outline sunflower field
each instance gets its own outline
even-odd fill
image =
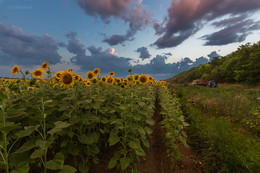
[[[114,77],[115,73],[111,71],[107,76],[99,77],[100,69],[98,68],[86,73],[86,79],[75,73],[70,70],[65,70],[52,74],[48,62],[46,62],[38,69],[23,72],[16,64],[12,69],[12,74],[22,73],[22,79],[0,79],[0,172],[24,173],[31,172],[59,172],[63,173],[68,172],[79,172],[83,173],[88,172],[92,165],[99,163],[100,156],[106,154],[112,147],[115,151],[107,166],[107,169],[117,169],[123,172],[137,172],[137,166],[140,158],[145,158],[144,148],[149,146],[148,138],[152,133],[150,126],[154,125],[153,114],[156,101],[162,106],[161,113],[163,117],[162,126],[166,131],[165,139],[169,147],[169,155],[175,157],[177,152],[176,141],[181,141],[185,143],[185,134],[182,127],[187,125],[179,108],[178,100],[170,94],[167,88],[167,83],[163,81],[157,82],[153,77],[145,75],[131,74],[131,69],[129,69],[129,75],[126,79]]]

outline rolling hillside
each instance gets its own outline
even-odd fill
[[[249,43],[242,45],[234,52],[224,57],[220,58],[216,57],[210,62],[191,69],[187,71],[181,73],[167,80],[172,83],[189,83],[196,79],[200,79],[215,80],[218,82],[233,83],[260,84],[260,41],[252,45]]]

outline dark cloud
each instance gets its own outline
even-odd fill
[[[108,44],[112,46],[114,45],[121,44],[126,41],[130,41],[134,40],[134,36],[137,32],[138,31],[142,30],[150,26],[153,26],[155,22],[152,18],[152,14],[148,12],[144,9],[142,4],[137,5],[139,6],[134,6],[127,14],[124,18],[123,16],[122,18],[124,21],[129,23],[129,29],[128,29],[126,34],[124,35],[113,35],[109,38],[104,39],[103,42],[107,42]]]
[[[79,5],[86,13],[87,14],[91,16],[99,16],[104,22],[108,23],[110,18],[112,17],[121,19],[128,23],[129,23],[129,28],[126,32],[126,34],[122,35],[115,34],[109,37],[104,39],[103,42],[105,42],[112,46],[123,43],[126,41],[131,41],[134,39],[134,35],[139,31],[151,26],[155,25],[155,20],[151,18],[152,14],[152,13],[147,12],[144,8],[140,1],[126,0],[103,0],[102,2],[97,0],[78,0]]]
[[[66,37],[70,39],[74,39],[77,35],[77,32],[74,32],[72,31],[68,33],[67,32]]]
[[[202,27],[204,23],[225,15],[231,15],[244,14],[252,12],[256,10],[259,10],[260,6],[260,0],[221,0],[223,1],[215,0],[200,0],[196,1],[192,0],[172,0],[171,6],[168,10],[168,15],[165,20],[167,21],[166,25],[163,29],[157,26],[154,28],[158,28],[156,31],[157,34],[161,34],[164,30],[164,35],[157,40],[154,44],[159,48],[174,47],[182,43],[186,39],[195,33]],[[242,38],[246,36],[246,34],[236,40],[243,40]],[[222,21],[223,25],[226,22]],[[222,42],[225,43],[225,41]]]
[[[226,20],[222,21],[219,22],[219,23],[226,26],[225,28],[210,35],[206,35],[201,38],[207,41],[206,42],[204,45],[224,45],[236,42],[241,42],[245,40],[246,38],[253,30],[260,29],[260,25],[258,23],[254,22],[251,20],[246,20],[241,22],[237,21],[234,21],[235,24],[234,24],[229,23],[228,25]]]
[[[77,0],[78,3],[80,7],[84,10],[87,15],[99,17],[106,22],[109,22],[109,18],[112,17],[121,18],[125,16],[126,16],[126,14],[130,4],[131,4],[132,0],[101,0],[103,1],[97,0]]]
[[[166,56],[172,56],[172,53],[168,52],[169,53],[162,53]]]
[[[87,48],[90,52],[92,56],[93,54],[94,56],[100,54],[102,52],[102,48],[101,47],[97,48],[95,46],[91,46]]]
[[[142,60],[150,58],[151,56],[147,48],[145,47],[141,47],[136,50],[139,54],[140,53],[139,59],[140,57]]]
[[[31,35],[26,33],[20,28],[16,26],[12,25],[12,26],[0,23],[0,60],[1,64],[5,64],[34,65],[38,65],[47,60],[51,64],[55,64],[61,61],[61,57],[57,52],[58,46],[50,35],[38,36]]]

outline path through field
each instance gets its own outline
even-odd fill
[[[167,147],[165,145],[164,129],[161,127],[160,122],[162,120],[162,116],[160,114],[160,107],[157,101],[156,106],[153,118],[155,122],[155,125],[151,126],[152,132],[153,130],[152,136],[148,138],[150,146],[150,148],[144,148],[146,155],[146,160],[141,160],[138,164],[138,173],[203,173],[201,166],[197,163],[199,163],[198,157],[196,156],[196,152],[191,149],[193,148],[186,148],[183,144],[179,144],[178,147],[181,152],[183,157],[183,161],[179,162],[177,166],[174,166],[169,157],[167,157],[166,152]],[[111,150],[107,151],[100,159],[100,163],[96,165],[93,165],[90,171],[92,173],[120,173],[120,171],[115,169],[109,170],[107,168],[108,163],[111,157],[113,157],[113,152],[117,149],[112,147]],[[188,133],[188,129],[185,129],[186,133]],[[189,136],[188,138],[188,144],[189,142]]]

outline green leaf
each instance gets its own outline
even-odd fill
[[[87,173],[88,172],[90,168],[90,164],[88,163],[80,163],[78,169],[79,167],[79,171],[82,173]]]
[[[25,130],[20,131],[14,134],[20,138],[25,137],[31,135],[34,131],[40,127],[40,125],[35,125],[37,126],[30,126],[24,127]]]
[[[134,141],[130,141],[128,144],[130,148],[134,149],[138,149],[141,148],[140,145],[139,141],[135,140]]]
[[[120,165],[123,172],[129,165],[131,161],[131,159],[127,157],[122,158],[120,160]]]
[[[111,158],[108,165],[108,169],[110,169],[114,168],[117,164],[118,159],[114,157],[112,158]]]
[[[31,158],[34,159],[42,157],[43,155],[44,154],[42,149],[37,149],[31,154]]]
[[[143,149],[141,148],[140,148],[136,150],[135,149],[135,153],[139,156],[145,156],[145,153]]]
[[[119,131],[118,130],[114,128],[111,132],[110,135],[109,139],[108,140],[108,141],[110,145],[110,146],[114,145],[120,141],[120,138],[118,136]]]
[[[56,153],[56,154],[53,160],[48,161],[44,164],[45,168],[53,170],[58,170],[63,168],[64,160],[64,155],[61,153]]]
[[[16,169],[11,172],[12,173],[28,173],[30,169],[29,164],[28,162],[21,162],[17,165]]]
[[[35,147],[35,141],[31,139],[32,140],[29,140],[23,144],[20,148],[15,151],[14,153],[20,153],[31,150],[31,149]]]
[[[13,130],[22,127],[20,125],[16,124],[14,124],[10,125],[12,124],[8,125],[4,127],[0,127],[0,131],[3,133],[7,133],[6,134]]]
[[[146,133],[144,129],[143,128],[139,128],[138,131],[141,135],[145,135]]]
[[[55,133],[59,132],[64,128],[66,128],[70,126],[70,124],[66,122],[60,121],[58,121],[54,123],[55,125],[55,127],[49,131],[46,133],[49,133],[52,137]]]
[[[36,146],[38,146],[43,150],[47,150],[52,143],[54,141],[44,141],[40,139],[36,141]]]
[[[88,144],[93,144],[95,139],[93,137],[89,135],[88,136],[84,134],[81,134],[78,138],[79,142],[83,144],[90,145]]]
[[[78,170],[77,169],[73,167],[68,165],[64,165],[59,173],[74,173]]]
[[[1,90],[0,92],[0,102],[1,102],[7,98],[7,97]]]

